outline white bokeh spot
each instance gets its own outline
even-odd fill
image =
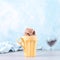
[[[18,26],[19,28],[19,23],[18,14],[13,8],[11,5],[5,2],[0,2],[0,32],[5,36],[9,35],[8,34],[9,29],[10,30],[15,31],[17,31]]]

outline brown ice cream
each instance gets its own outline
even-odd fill
[[[35,35],[35,30],[34,30],[31,28],[26,28],[24,35],[30,36]]]

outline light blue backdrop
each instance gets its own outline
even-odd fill
[[[53,49],[60,49],[60,0],[0,0],[0,42],[2,42],[6,41],[4,42],[8,41],[12,43],[16,43],[16,38],[20,38],[23,34],[24,33],[24,29],[27,27],[31,27],[35,29],[36,31],[36,32],[38,39],[38,43],[37,47],[39,48],[42,47],[46,49],[49,49],[49,46],[48,46],[46,41],[51,39],[55,39],[56,37],[57,41],[56,43],[53,47]]]

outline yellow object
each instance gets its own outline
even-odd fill
[[[35,36],[24,36],[21,38],[21,42],[17,42],[24,48],[24,55],[28,57],[31,57],[36,56],[36,49],[37,37]]]

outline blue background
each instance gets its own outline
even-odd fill
[[[38,43],[37,48],[40,48],[41,47],[45,49],[49,49],[49,46],[47,44],[47,40],[56,39],[57,39],[57,41],[55,45],[54,44],[53,49],[60,49],[60,0],[0,0],[0,42],[2,42],[6,41],[4,42],[9,41],[11,43],[15,44],[16,42],[17,37],[18,39],[22,36],[23,36],[25,28],[28,27],[34,28],[36,31],[36,32],[38,39]]]

